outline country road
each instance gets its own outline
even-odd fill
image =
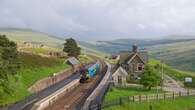
[[[187,89],[186,89],[179,84],[179,82],[178,82],[171,77],[167,75],[164,75],[164,84],[163,85],[165,86],[162,88],[166,91],[173,92],[187,92]]]

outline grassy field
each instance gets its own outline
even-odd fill
[[[176,98],[175,100],[171,99],[161,100],[158,101],[154,100],[156,101],[146,102],[138,102],[132,103],[134,102],[124,104],[119,106],[115,106],[108,108],[102,110],[194,110],[195,108],[195,96],[191,97],[184,97]],[[149,106],[152,106],[152,109],[150,109],[151,107]]]
[[[65,64],[64,65],[62,60],[54,58],[44,58],[37,55],[20,54],[19,57],[20,62],[21,60],[21,68],[18,72],[17,79],[18,80],[17,83],[13,82],[13,84],[15,92],[11,95],[9,95],[5,94],[3,98],[4,99],[0,99],[0,104],[3,104],[12,103],[24,98],[26,96],[30,94],[27,89],[28,89],[28,87],[32,85],[32,84],[38,80],[39,80],[54,73],[62,70],[68,67],[69,66]]]
[[[48,47],[44,47],[42,48],[23,48],[22,50],[24,51],[31,52],[35,54],[48,54],[48,52],[58,52],[61,50],[57,48]]]
[[[155,89],[149,90],[145,88],[132,87],[124,88],[120,88],[114,87],[110,89],[106,95],[104,99],[104,101],[111,101],[115,99],[117,99],[121,97],[133,96],[134,95],[146,94],[157,93],[157,89]],[[158,90],[158,92],[163,92],[160,90]]]
[[[90,57],[86,55],[80,55],[78,58],[81,63],[89,63],[93,61],[94,60]]]

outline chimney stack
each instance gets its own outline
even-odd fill
[[[133,44],[132,49],[132,50],[134,53],[138,52],[138,48],[137,44]]]

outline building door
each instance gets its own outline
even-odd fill
[[[120,76],[118,76],[118,83],[122,83],[122,77]]]

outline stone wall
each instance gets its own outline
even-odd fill
[[[19,50],[23,48],[44,48],[46,46],[43,44],[37,44],[29,42],[21,42],[23,43],[19,42],[21,43],[17,43],[17,47]]]
[[[42,90],[54,84],[59,82],[68,77],[72,74],[77,70],[79,69],[77,67],[75,70],[71,67],[69,68],[57,73],[55,73],[52,75],[48,77],[42,79],[34,83],[28,90],[32,93],[34,93]]]
[[[108,85],[111,80],[112,76],[111,69],[111,65],[107,62],[106,61],[107,69],[106,73],[105,75],[101,81],[95,89],[85,101],[85,102],[82,108],[80,109],[83,110],[89,110],[89,107],[92,102],[96,99],[97,99],[97,96],[100,100],[101,99],[103,98],[102,94],[103,94],[107,91],[105,91],[108,86]]]

